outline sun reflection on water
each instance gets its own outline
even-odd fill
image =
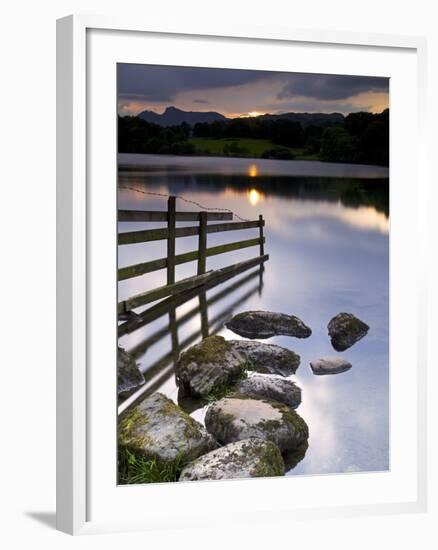
[[[250,164],[248,167],[248,176],[251,177],[257,177],[259,174],[259,170],[256,164]]]
[[[247,197],[249,202],[252,206],[256,206],[263,198],[264,197],[263,193],[254,188],[253,188],[247,191]]]

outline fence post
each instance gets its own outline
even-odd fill
[[[206,269],[206,261],[207,239],[207,212],[200,212],[199,238],[198,253],[198,263],[197,274],[200,275],[205,273]]]
[[[263,256],[264,254],[264,229],[263,231],[264,224],[263,215],[260,214],[259,217],[259,228],[260,248],[260,256]]]
[[[174,196],[170,196],[168,200],[168,228],[167,251],[167,284],[171,284],[175,282],[175,239],[176,217],[176,199]]]
[[[260,256],[264,256],[264,228],[263,230],[264,224],[263,215],[259,214],[259,227],[260,249]],[[261,296],[263,287],[263,280],[264,264],[263,262],[260,266],[259,277],[259,296]]]

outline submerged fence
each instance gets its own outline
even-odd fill
[[[171,196],[168,200],[168,211],[119,210],[117,219],[121,222],[167,222],[167,227],[120,233],[118,239],[118,246],[162,240],[167,240],[167,256],[163,258],[144,262],[118,269],[118,280],[121,281],[163,269],[167,269],[167,284],[135,295],[118,303],[119,318],[128,319],[118,327],[119,337],[136,330],[167,312],[172,312],[177,306],[198,295],[202,290],[206,290],[256,266],[262,266],[270,258],[264,251],[265,238],[264,233],[265,222],[261,214],[257,220],[249,221],[232,222],[233,212],[206,211],[196,212],[177,212],[176,207],[176,197]],[[247,260],[206,272],[206,259],[210,257],[255,246],[259,246],[259,255]],[[232,242],[211,247],[207,247],[207,234],[257,228],[259,235],[255,238]],[[176,255],[176,238],[198,235],[198,250]],[[175,266],[192,261],[197,261],[197,274],[175,282]],[[134,309],[161,300],[138,315],[129,315]],[[184,222],[195,221],[199,224],[188,227],[176,227],[178,221]],[[225,223],[208,224],[212,221],[225,221]]]

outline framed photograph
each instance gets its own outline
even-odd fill
[[[426,404],[424,242],[425,185],[423,147],[425,42],[419,38],[270,29],[207,29],[151,28],[136,21],[71,16],[58,21],[57,56],[58,137],[57,504],[58,529],[74,534],[187,526],[212,526],[216,523],[420,511],[426,508]]]

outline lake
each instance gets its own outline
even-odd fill
[[[235,277],[176,308],[176,322],[167,315],[121,338],[119,344],[128,351],[133,351],[147,382],[142,391],[160,391],[190,411],[193,417],[202,422],[206,408],[195,408],[179,399],[172,364],[178,352],[200,341],[207,330],[233,340],[240,338],[223,327],[223,322],[238,312],[248,310],[270,310],[296,315],[312,328],[312,337],[303,340],[287,337],[275,337],[265,341],[291,349],[301,356],[301,365],[292,378],[302,390],[302,402],[297,411],[310,427],[309,446],[304,456],[286,475],[381,471],[389,469],[389,287],[389,192],[388,169],[379,167],[300,161],[135,155],[119,155],[119,209],[167,210],[167,194],[177,195],[208,208],[229,209],[243,219],[257,219],[261,213],[265,220],[265,251],[270,257],[262,274],[254,269]],[[332,348],[327,332],[327,322],[340,311],[352,312],[371,327],[368,335],[345,352],[339,353]],[[118,247],[118,262],[121,267],[166,256],[166,242],[157,241]],[[120,282],[118,301],[166,283],[166,271],[160,271]],[[326,356],[347,358],[354,366],[348,372],[330,376],[314,376],[309,361]],[[207,270],[222,267],[259,255],[258,246],[207,258]],[[258,237],[257,229],[208,234],[208,246]],[[185,237],[176,240],[176,254],[197,249],[197,237]],[[162,223],[119,223],[119,232],[162,227]],[[176,280],[196,274],[196,262],[176,266]],[[177,199],[177,211],[200,210],[192,203]],[[139,313],[153,304],[135,310]]]

